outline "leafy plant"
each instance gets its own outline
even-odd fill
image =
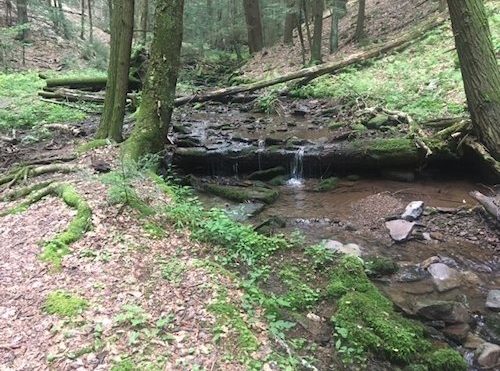
[[[143,308],[139,306],[131,304],[125,304],[122,308],[121,313],[116,316],[116,322],[120,324],[125,324],[129,325],[134,328],[141,328],[145,326],[148,322],[150,318],[149,314],[146,313]]]

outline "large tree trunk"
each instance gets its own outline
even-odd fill
[[[141,2],[140,17],[140,42],[144,45],[146,44],[147,38],[148,21],[149,5],[149,1],[147,0],[142,0]]]
[[[314,0],[314,30],[311,51],[311,63],[321,63],[322,59],[322,42],[323,22],[324,0]]]
[[[11,0],[6,0],[5,5],[5,23],[7,27],[10,27],[12,24],[12,4]]]
[[[184,0],[157,0],[156,6],[154,32],[148,69],[145,85],[142,94],[142,100],[134,129],[130,137],[123,145],[123,153],[127,159],[136,160],[146,154],[159,152],[164,148],[174,106],[175,93],[180,59],[180,52],[182,40]]]
[[[111,24],[111,42],[110,59],[108,71],[108,76],[106,88],[106,95],[103,114],[97,134],[97,138],[109,138],[118,142],[122,140],[122,131],[126,99],[128,88],[132,38],[133,34],[134,8],[134,0],[115,0],[113,6],[113,12]]]
[[[27,0],[17,0],[16,7],[17,5],[17,20],[16,24],[19,25],[27,25],[28,21],[27,4]],[[28,34],[28,30],[25,28],[20,32],[19,36],[21,40],[25,40],[27,38]]]
[[[261,17],[260,6],[259,1],[255,0],[243,0],[244,11],[245,15],[248,33],[248,44],[250,53],[253,53],[261,51],[263,47],[263,34]]]
[[[293,44],[293,29],[297,26],[298,22],[298,17],[296,4],[296,0],[287,0],[287,7],[284,25],[284,36],[283,40],[284,44],[288,45]]]
[[[365,0],[359,0],[358,10],[357,21],[356,29],[354,37],[354,40],[358,42],[365,38],[365,31],[364,27],[365,19]]]
[[[448,0],[449,11],[455,38],[456,49],[458,53],[467,101],[475,131],[478,137],[496,160],[500,160],[500,73],[494,51],[486,13],[482,0]]]

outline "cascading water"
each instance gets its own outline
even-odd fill
[[[265,147],[265,140],[263,139],[259,139],[258,142],[257,156],[258,158],[258,168],[260,172],[262,169],[261,164],[261,160],[262,152],[264,151]]]
[[[300,147],[295,153],[293,161],[291,165],[291,177],[288,181],[287,184],[291,186],[301,186],[303,183],[303,166],[304,148]]]

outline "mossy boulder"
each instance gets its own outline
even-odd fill
[[[261,201],[267,204],[273,203],[279,197],[279,191],[263,187],[253,186],[248,187],[214,184],[204,184],[204,191],[230,200],[238,202],[257,201]]]
[[[337,310],[332,318],[336,331],[337,339],[342,345],[346,344],[349,348],[354,349],[361,355],[369,352],[379,357],[404,365],[425,363],[429,368],[442,364],[442,358],[448,356],[453,365],[458,366],[457,370],[461,370],[460,355],[456,352],[450,349],[445,354],[432,352],[432,343],[424,337],[424,328],[418,323],[404,318],[395,311],[392,302],[388,299],[371,283],[366,274],[362,259],[347,256],[342,258],[333,270],[327,290],[327,296],[337,299]],[[433,360],[427,364],[426,358]],[[431,357],[425,357],[430,353]]]
[[[393,274],[397,272],[399,268],[396,262],[390,258],[377,256],[367,259],[365,263],[366,271],[367,275],[373,277],[378,277]]]
[[[286,169],[281,166],[277,166],[279,167],[275,167],[267,169],[254,172],[248,176],[248,179],[252,180],[256,180],[267,181],[272,179],[286,174]]]
[[[390,123],[390,119],[388,115],[382,114],[378,114],[369,120],[364,124],[367,128],[372,129],[378,129],[385,125],[387,125]]]
[[[325,192],[334,189],[338,184],[339,179],[335,177],[331,177],[326,179],[321,180],[317,187],[316,186],[316,190],[320,192]]]

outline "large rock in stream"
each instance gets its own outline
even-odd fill
[[[432,277],[437,290],[440,292],[445,292],[461,286],[463,282],[463,278],[460,272],[454,269],[449,267],[445,264],[441,263],[434,263],[429,266],[428,270]]]
[[[207,183],[202,186],[204,191],[232,201],[239,202],[256,201],[260,201],[267,204],[273,203],[279,197],[279,192],[276,190],[264,187],[254,186],[248,186],[224,185],[209,183]]]
[[[487,297],[486,306],[489,309],[496,311],[500,311],[500,290],[496,289],[494,290],[490,290]]]
[[[386,228],[388,229],[391,237],[395,242],[401,242],[406,241],[409,237],[416,223],[400,219],[395,219],[397,220],[392,220],[385,223]]]

